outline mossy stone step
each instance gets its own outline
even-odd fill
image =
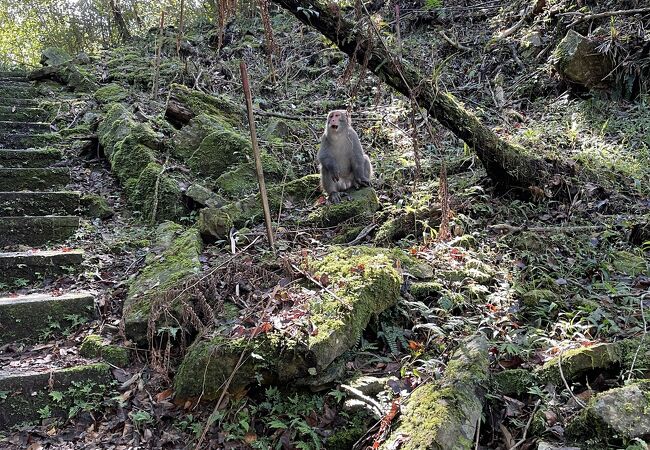
[[[0,83],[6,83],[25,82],[29,82],[29,80],[26,75],[8,75],[4,76],[0,76]]]
[[[27,78],[28,74],[29,73],[24,70],[19,70],[14,69],[10,70],[0,70],[0,77],[16,77]]]
[[[14,121],[0,121],[0,133],[13,132],[17,131],[23,133],[44,133],[50,131],[50,124],[43,122],[36,122]]]
[[[39,107],[40,101],[36,99],[30,98],[16,98],[5,96],[0,96],[0,105],[4,106],[17,107]]]
[[[41,108],[28,107],[20,106],[16,107],[10,106],[0,106],[0,120],[5,121],[18,121],[37,122],[47,120],[49,113],[45,110]]]
[[[72,191],[37,192],[24,191],[19,192],[0,192],[0,216],[43,216],[50,215],[71,216],[76,214],[80,205],[80,193]]]
[[[51,144],[57,143],[61,141],[60,135],[53,133],[43,133],[41,134],[9,131],[0,130],[0,148],[36,148],[45,147]]]
[[[0,345],[19,340],[34,342],[38,340],[44,332],[48,331],[52,322],[57,322],[64,326],[67,317],[73,316],[77,319],[82,319],[87,322],[95,317],[94,296],[87,292],[77,292],[60,295],[53,295],[45,293],[40,293],[25,295],[9,295],[0,297]]]
[[[0,283],[6,283],[9,288],[16,287],[12,284],[17,280],[27,280],[31,282],[47,277],[58,276],[67,273],[78,266],[82,263],[84,254],[83,250],[53,250],[49,251],[36,251],[0,253]]]
[[[23,83],[13,83],[11,84],[0,84],[0,95],[5,96],[10,96],[14,98],[24,98],[31,99],[36,97],[39,95],[38,92],[32,85]]]
[[[107,387],[113,379],[109,365],[104,363],[97,363],[44,371],[26,371],[23,367],[22,372],[0,369],[0,391],[7,393],[6,398],[0,400],[0,430],[6,430],[15,425],[25,422],[41,422],[41,416],[39,411],[48,406],[54,418],[67,419],[69,408],[73,406],[74,396],[65,394],[68,389],[80,385],[94,393],[107,394]],[[63,401],[59,403],[53,401],[50,395],[52,391],[64,392]]]
[[[70,170],[67,168],[0,168],[0,191],[7,192],[7,191],[36,190],[57,190],[67,185],[70,181]]]
[[[0,247],[11,246],[20,244],[28,246],[40,246],[49,243],[60,243],[73,236],[79,226],[79,217],[71,216],[29,216],[27,217],[0,217]]]
[[[0,149],[0,168],[41,168],[46,167],[62,159],[62,153],[60,150],[49,148],[43,149]]]

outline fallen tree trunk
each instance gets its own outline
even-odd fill
[[[321,0],[275,0],[273,1],[293,14],[302,22],[315,28],[332,41],[344,52],[359,61],[367,61],[367,67],[384,81],[408,97],[413,96],[421,107],[475,151],[493,182],[502,187],[513,187],[544,186],[558,173],[571,173],[570,167],[558,161],[550,161],[527,153],[524,148],[507,142],[498,137],[493,131],[481,123],[477,117],[462,106],[451,94],[438,91],[436,87],[423,78],[414,67],[404,61],[397,63],[395,57],[373,38],[369,37],[360,26],[342,17],[341,12],[335,4],[328,4]]]

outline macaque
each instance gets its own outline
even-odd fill
[[[346,190],[353,188],[358,189],[364,186],[369,186],[372,175],[372,167],[369,158],[363,151],[357,134],[352,127],[347,111],[343,110],[333,110],[328,115],[325,130],[322,137],[318,158],[321,174],[321,188],[327,193],[331,203],[339,203]]]

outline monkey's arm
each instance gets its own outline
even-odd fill
[[[321,169],[323,178],[324,178],[328,175],[335,182],[339,181],[340,175],[340,168],[333,153],[329,147],[326,139],[321,140],[321,146],[318,155],[318,160],[321,165]]]
[[[364,153],[357,135],[355,133],[351,135],[352,147],[352,164],[354,180],[354,184],[356,188],[363,186],[369,186],[370,184],[371,171],[369,158]]]

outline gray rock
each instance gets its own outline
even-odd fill
[[[597,50],[597,43],[587,38],[572,30],[569,30],[564,38],[557,46],[554,53],[555,64],[557,69],[562,76],[569,81],[583,86],[589,89],[607,88],[611,83],[611,79],[606,79],[610,74],[614,68],[614,64],[612,60],[608,55],[601,53]]]

